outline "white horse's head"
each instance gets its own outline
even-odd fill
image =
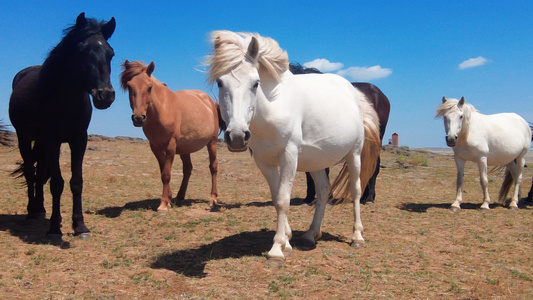
[[[277,42],[272,39],[249,33],[236,33],[228,31],[216,31],[211,34],[214,48],[214,53],[206,59],[209,66],[209,81],[217,83],[219,91],[219,102],[223,120],[228,124],[224,137],[230,151],[245,151],[252,135],[250,131],[250,124],[255,114],[258,96],[262,94],[260,78],[260,74],[269,74],[274,81],[279,82],[279,74],[288,68],[288,58],[286,53],[278,46]]]
[[[442,103],[437,110],[436,117],[443,117],[444,121],[444,125],[446,134],[446,142],[449,147],[454,147],[456,144],[459,136],[464,126],[465,109],[464,111],[465,98],[462,96],[461,100],[449,99],[443,96]]]
[[[258,71],[254,64],[253,60],[257,57],[258,50],[257,45],[257,41],[254,37],[250,43],[246,54],[247,59],[243,60],[241,64],[230,72],[221,76],[216,80],[219,91],[219,102],[222,116],[227,125],[224,137],[230,151],[245,151],[251,135],[249,128],[255,109],[257,101],[257,91],[260,83],[260,79]]]

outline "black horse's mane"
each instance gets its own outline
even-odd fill
[[[308,68],[303,66],[298,63],[290,63],[289,68],[290,71],[294,74],[304,74],[315,73],[322,74],[322,72],[315,68]]]
[[[98,34],[101,34],[100,29],[108,22],[102,21],[98,21],[92,18],[86,18],[84,26],[76,26],[76,24],[72,25],[67,28],[63,29],[63,37],[60,43],[51,50],[48,57],[52,58],[56,56],[62,55],[63,50],[67,50],[72,49],[75,45],[81,41],[85,40],[91,36]]]

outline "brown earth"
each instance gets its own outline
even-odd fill
[[[411,150],[406,153],[383,152],[382,169],[378,179],[376,204],[361,206],[366,246],[352,249],[348,244],[352,226],[352,210],[349,204],[335,206],[327,210],[323,226],[323,237],[312,251],[296,248],[282,267],[267,267],[265,255],[272,244],[276,219],[267,184],[248,153],[230,153],[223,146],[219,148],[219,199],[224,205],[217,213],[208,210],[210,182],[206,150],[193,155],[194,169],[186,199],[175,205],[167,216],[155,214],[162,188],[157,164],[146,141],[96,138],[90,141],[84,164],[84,209],[87,226],[92,230],[91,240],[80,240],[71,235],[71,195],[67,185],[70,178],[68,147],[63,146],[62,167],[66,184],[62,206],[64,241],[61,245],[49,245],[45,238],[48,219],[36,225],[25,224],[26,200],[24,187],[8,175],[20,158],[17,149],[10,147],[0,148],[0,185],[3,196],[0,200],[0,294],[3,299],[267,299],[275,298],[344,299],[528,299],[533,295],[533,207],[524,204],[515,212],[494,203],[490,212],[480,212],[481,193],[476,165],[467,162],[463,210],[457,213],[448,210],[455,196],[455,165],[450,154]],[[308,227],[314,210],[301,203],[305,193],[305,175],[299,174],[295,182],[289,215],[295,244]],[[502,180],[500,174],[490,174],[490,193],[495,200]],[[181,162],[177,159],[174,166],[172,186],[176,194],[181,178]],[[530,187],[533,170],[527,167],[524,177],[524,197]],[[47,187],[46,208],[51,213],[50,197]]]

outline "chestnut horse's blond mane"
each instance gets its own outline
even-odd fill
[[[289,68],[288,54],[282,49],[281,49],[276,41],[267,37],[263,37],[256,33],[237,33],[229,31],[215,31],[211,33],[211,38],[214,48],[212,54],[207,57],[205,63],[208,67],[208,79],[211,84],[218,78],[235,68],[245,60],[248,60],[253,63],[258,67],[262,67],[277,80],[280,81],[280,74]],[[247,49],[253,37],[256,38],[259,46],[259,52],[256,58],[252,58],[247,55]]]
[[[148,66],[143,62],[139,61],[135,61],[129,62],[130,61],[125,61],[125,62],[121,64],[123,71],[120,76],[121,89],[122,87],[123,91],[127,91],[127,83],[134,77],[144,72],[146,72]]]

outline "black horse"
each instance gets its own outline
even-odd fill
[[[86,19],[82,12],[77,18],[75,25],[65,29],[65,35],[59,44],[52,50],[42,65],[25,68],[15,75],[13,82],[13,90],[9,105],[9,115],[16,132],[23,163],[20,169],[26,180],[28,191],[27,221],[45,218],[46,212],[44,207],[43,186],[49,178],[53,204],[49,230],[46,235],[53,240],[61,240],[61,230],[60,199],[64,186],[59,163],[60,149],[62,143],[68,143],[71,151],[71,167],[72,175],[70,186],[73,196],[73,211],[72,218],[74,234],[83,238],[90,237],[89,230],[84,223],[82,208],[82,165],[87,143],[87,130],[92,114],[92,108],[89,93],[96,109],[107,109],[115,99],[115,92],[110,81],[111,60],[115,53],[107,41],[114,32],[116,24],[114,17],[108,22],[99,22],[93,19]]]
[[[388,99],[379,88],[372,84],[368,83],[359,83],[355,82],[351,84],[366,96],[372,104],[378,115],[380,123],[380,138],[382,141],[388,121],[390,110],[390,103]],[[362,204],[373,203],[375,199],[375,187],[377,175],[379,174],[380,168],[380,159],[378,156],[378,159],[375,172],[369,181],[362,196],[360,201]],[[315,197],[315,187],[314,182],[310,174],[306,171],[307,187],[307,194],[304,203],[311,204]],[[308,68],[304,67],[299,64],[290,64],[290,71],[294,74],[321,73],[317,68]],[[329,176],[329,169],[326,169],[326,172]]]

